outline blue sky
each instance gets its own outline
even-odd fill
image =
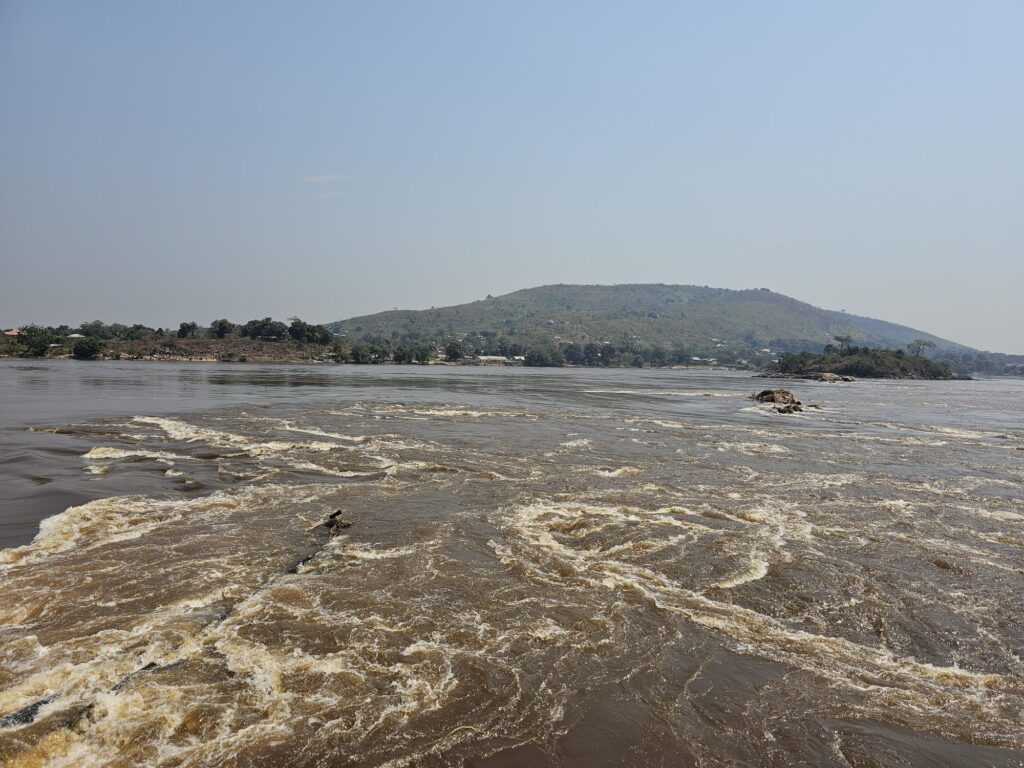
[[[161,325],[269,315],[324,321],[395,307],[441,306],[550,282],[659,282],[770,288],[815,304],[901,322],[985,349],[1024,351],[1024,2],[681,3],[517,2],[207,3],[0,1],[0,324],[79,322],[94,318]]]

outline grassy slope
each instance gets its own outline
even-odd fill
[[[567,341],[626,341],[635,336],[643,343],[703,345],[713,338],[745,341],[750,344],[795,343],[818,349],[836,335],[852,335],[854,343],[900,346],[918,337],[934,341],[939,349],[967,350],[963,346],[904,326],[821,309],[767,290],[731,290],[692,286],[641,284],[609,286],[567,285],[544,286],[461,305],[420,311],[400,310],[353,318],[328,325],[335,331],[357,337],[418,334],[424,337],[460,336],[470,332],[491,331],[509,335],[554,337]]]

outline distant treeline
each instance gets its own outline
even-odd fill
[[[138,324],[130,326],[118,323],[105,323],[98,321],[84,323],[74,330],[66,325],[47,329],[54,333],[65,337],[74,333],[103,340],[118,340],[141,341],[165,338],[215,338],[222,339],[232,337],[248,338],[269,341],[291,340],[319,344],[330,344],[335,336],[323,326],[310,324],[297,317],[290,318],[288,323],[267,317],[237,324],[225,318],[212,321],[208,327],[193,321],[180,323],[177,329],[154,328]]]
[[[493,335],[489,337],[480,336],[436,341],[377,338],[362,339],[353,341],[343,338],[336,341],[341,359],[356,362],[385,363],[427,362],[435,356],[451,362],[469,361],[480,356],[492,356],[521,361],[525,366],[542,367],[559,367],[567,365],[595,367],[657,367],[680,364],[694,364],[693,356],[688,349],[680,347],[669,349],[659,346],[642,346],[633,344],[559,343],[543,340],[516,340]]]
[[[108,345],[115,342],[168,343],[181,339],[209,338],[216,339],[243,338],[264,341],[289,341],[320,345],[331,345],[336,337],[323,326],[310,324],[296,317],[285,323],[268,317],[237,324],[225,319],[216,320],[206,327],[194,322],[182,322],[177,329],[154,328],[139,324],[129,325],[96,321],[84,323],[77,327],[26,325],[3,336],[0,342],[0,354],[24,357],[44,357],[51,354],[69,354],[80,359],[95,359],[103,355]]]
[[[849,336],[839,336],[819,353],[779,341],[761,349],[755,339],[745,337],[729,341],[703,340],[694,344],[680,343],[670,346],[633,340],[613,342],[573,342],[538,335],[524,336],[505,335],[490,331],[435,337],[417,334],[363,337],[338,336],[325,327],[293,317],[286,322],[266,317],[237,324],[223,317],[204,326],[192,321],[180,323],[176,329],[91,321],[77,327],[24,325],[17,336],[2,336],[0,355],[31,357],[69,354],[85,359],[108,356],[146,357],[146,350],[160,350],[171,355],[182,348],[175,343],[185,340],[217,340],[219,360],[246,359],[233,339],[282,344],[281,355],[286,356],[285,348],[304,348],[317,359],[359,364],[426,363],[436,360],[463,362],[481,356],[501,356],[529,366],[656,367],[679,365],[718,365],[750,369],[766,368],[792,373],[813,363],[824,370],[858,376],[916,371],[930,377],[939,372],[924,370],[930,364],[945,366],[951,374],[1024,374],[1020,358],[988,352],[945,352],[934,354],[931,342],[916,339],[903,350],[889,350],[854,346]]]
[[[671,348],[635,343],[557,342],[543,338],[518,339],[485,332],[460,338],[423,339],[414,336],[403,338],[351,338],[335,335],[324,326],[308,323],[296,317],[284,322],[265,317],[238,324],[222,317],[205,326],[193,321],[180,323],[176,329],[94,321],[76,327],[24,325],[17,336],[5,337],[0,353],[28,357],[41,357],[51,354],[66,354],[71,344],[74,356],[86,359],[99,357],[104,351],[104,343],[138,342],[140,350],[146,342],[160,344],[168,350],[176,350],[175,341],[194,339],[246,339],[269,342],[295,342],[323,347],[323,354],[339,362],[362,364],[395,363],[399,364],[424,363],[439,359],[454,362],[463,362],[482,355],[501,356],[519,360],[527,366],[557,367],[567,365],[599,367],[634,367],[713,363],[749,366],[751,361],[738,358],[735,351],[723,348],[716,359],[700,358],[690,349],[680,345]]]

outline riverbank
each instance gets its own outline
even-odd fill
[[[198,363],[313,364],[372,364],[376,365],[483,366],[495,367],[522,366],[523,360],[508,359],[506,363],[497,363],[492,358],[482,361],[472,355],[459,360],[447,360],[433,357],[423,362],[410,361],[399,363],[394,360],[349,360],[331,346],[300,342],[289,340],[265,341],[234,337],[226,339],[203,338],[136,340],[110,340],[102,342],[102,349],[94,362],[119,361]],[[73,342],[58,345],[54,345],[46,355],[35,358],[0,352],[0,359],[73,360]],[[688,365],[645,366],[662,369],[715,371],[748,370],[728,366]],[[579,368],[633,368],[625,365],[590,366],[567,363],[556,367]]]
[[[142,341],[116,340],[104,341],[98,360],[160,361],[165,362],[313,363],[335,361],[330,347],[294,341],[266,341],[234,338],[230,339],[190,339],[162,339]],[[66,343],[51,348],[50,352],[38,359],[73,359],[73,343]],[[0,354],[0,358],[17,358],[21,356]]]

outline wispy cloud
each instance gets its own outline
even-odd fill
[[[326,184],[353,179],[354,177],[349,174],[324,174],[322,175],[312,175],[303,177],[302,182],[310,184]]]

